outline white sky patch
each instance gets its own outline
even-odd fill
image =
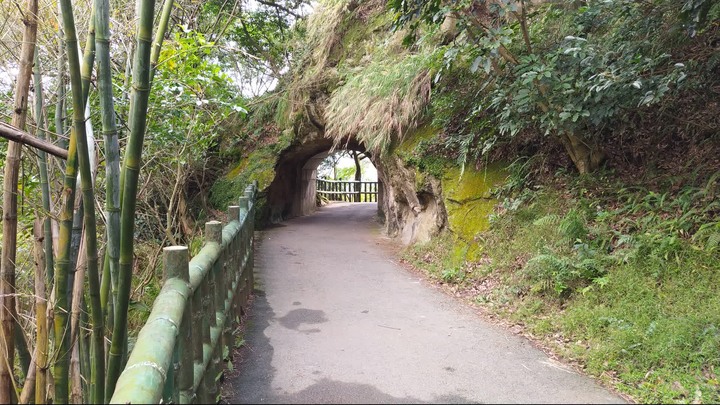
[[[378,181],[377,170],[367,157],[361,161],[361,165],[362,181]],[[338,160],[337,165],[338,169],[351,167],[355,168],[354,158],[345,155]],[[333,170],[332,166],[326,167],[322,166],[318,168],[318,177],[324,177],[333,178]]]

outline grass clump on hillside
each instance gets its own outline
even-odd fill
[[[619,390],[643,402],[678,402],[711,403],[720,401],[720,258],[718,246],[718,176],[713,177],[700,187],[687,186],[672,193],[624,186],[606,176],[598,176],[594,179],[575,179],[559,174],[551,186],[517,189],[498,205],[489,230],[476,237],[482,256],[474,261],[461,261],[452,255],[454,238],[447,236],[430,244],[408,249],[405,256],[412,264],[427,269],[430,275],[505,319],[525,326],[527,332],[569,360],[577,362],[589,373],[615,385]]]
[[[352,134],[372,151],[385,152],[394,142],[401,141],[407,132],[415,128],[430,97],[431,73],[429,67],[433,54],[428,55],[410,55],[395,61],[382,60],[373,62],[348,74],[345,83],[333,92],[325,114],[328,123],[326,136],[334,139],[336,146]]]

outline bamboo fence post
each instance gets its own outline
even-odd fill
[[[204,363],[203,343],[202,318],[202,303],[200,295],[200,291],[196,289],[192,294],[191,300],[192,304],[192,312],[191,316],[193,328],[192,335],[193,333],[192,344],[194,364],[193,371],[202,367]],[[195,385],[195,376],[193,373],[193,385]],[[200,392],[196,392],[196,395],[200,395]],[[202,402],[203,397],[200,397],[200,401]],[[200,391],[200,387],[198,387],[198,391]]]
[[[239,266],[241,266],[233,277],[236,281],[233,298],[236,314],[237,316],[241,316],[242,314],[244,304],[242,300],[242,296],[243,294],[241,289],[242,283],[242,275],[248,264],[246,260],[247,238],[245,237],[248,227],[251,223],[252,218],[250,208],[250,201],[251,197],[246,187],[246,190],[243,197],[240,197],[240,205],[241,217],[245,217],[239,232],[240,245],[238,250],[240,251],[240,261]]]
[[[225,315],[225,322],[223,326],[222,334],[223,344],[227,348],[230,359],[233,346],[232,328],[235,317],[235,309],[232,304],[226,305],[229,289],[227,279],[228,273],[233,274],[239,270],[240,262],[238,259],[239,255],[238,242],[240,239],[241,229],[228,246],[228,259],[220,266],[215,268],[216,274],[216,287],[218,292],[216,294],[216,307],[221,309]],[[228,222],[240,221],[240,207],[236,205],[228,206]]]
[[[182,367],[180,357],[179,346],[180,342],[178,338],[175,344],[172,355],[171,364],[167,371],[166,378],[163,388],[162,397],[163,403],[167,403],[176,404],[180,403],[179,397],[178,380],[178,374],[181,367]],[[180,333],[178,329],[178,337]]]
[[[248,298],[254,287],[254,241],[255,219],[255,198],[257,190],[257,183],[253,183],[250,189],[251,193],[249,204],[249,211],[248,220],[249,218],[248,233],[246,243],[248,251],[248,258],[244,270],[248,272],[248,281],[247,292]]]
[[[192,399],[192,394],[194,373],[192,357],[193,324],[191,323],[192,305],[191,301],[187,300],[179,330],[173,361],[172,376],[168,376],[168,380],[171,387],[171,398],[174,403],[189,403]],[[189,252],[186,246],[172,246],[164,248],[165,272],[165,281],[173,278],[177,278],[189,284]]]
[[[219,256],[215,262],[211,267],[207,269],[204,279],[201,283],[203,299],[203,312],[205,315],[203,318],[203,342],[207,344],[210,349],[208,363],[203,378],[204,392],[208,399],[213,403],[217,403],[217,387],[215,383],[215,378],[218,372],[219,356],[217,347],[212,348],[211,330],[217,326],[217,316],[215,295],[220,295],[216,288],[214,275],[218,267],[222,265],[226,255],[221,251]],[[214,243],[222,248],[222,232],[223,226],[221,222],[217,221],[210,221],[205,224],[205,233],[206,243]]]

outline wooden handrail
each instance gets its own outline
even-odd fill
[[[195,257],[188,261],[188,248],[181,245],[164,248],[166,277],[162,290],[154,302],[151,314],[139,334],[136,344],[118,381],[110,403],[178,403],[182,404],[194,402],[215,403],[218,391],[216,378],[222,371],[224,353],[230,353],[234,344],[232,324],[248,301],[253,285],[253,243],[255,204],[257,182],[245,188],[245,195],[239,199],[239,205],[228,207],[229,222],[224,226],[218,221],[206,222],[205,245]]]

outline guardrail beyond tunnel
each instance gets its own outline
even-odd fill
[[[379,183],[370,181],[342,181],[336,180],[316,179],[317,184],[316,191],[319,196],[330,201],[359,202],[378,202]]]

